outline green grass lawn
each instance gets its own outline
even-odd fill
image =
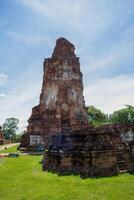
[[[17,158],[1,158],[0,163],[0,200],[126,200],[126,199],[130,200],[134,200],[134,176],[129,174],[123,174],[118,176],[112,177],[93,179],[90,178],[86,179],[82,179],[78,176],[59,176],[55,174],[44,172],[42,172],[41,166],[39,162],[42,158],[42,156],[21,156]]]
[[[7,149],[1,150],[0,153],[21,153],[21,151],[16,149],[18,148],[17,147],[20,145],[16,145],[16,146],[11,147]]]

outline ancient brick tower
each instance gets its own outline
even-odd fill
[[[33,108],[31,118],[28,120],[29,124],[27,130],[26,136],[30,135],[30,143],[40,143],[44,141],[51,135],[59,132],[66,133],[70,132],[72,130],[79,130],[88,126],[88,120],[86,112],[84,99],[83,96],[83,91],[82,74],[80,70],[80,66],[79,59],[74,52],[75,48],[74,45],[64,38],[59,38],[57,41],[51,58],[45,59],[44,64],[44,72],[42,88],[39,105]],[[22,143],[26,143],[26,140],[24,136]]]

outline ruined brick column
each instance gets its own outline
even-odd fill
[[[42,88],[39,105],[33,108],[31,117],[28,121],[29,123],[26,135],[28,134],[31,138],[32,141],[37,140],[37,143],[47,140],[48,136],[61,132],[63,133],[67,133],[73,130],[79,130],[88,127],[88,118],[86,113],[85,104],[83,96],[83,89],[82,74],[80,68],[79,58],[76,56],[74,51],[75,49],[74,45],[64,38],[59,38],[57,41],[51,58],[45,59],[43,67],[44,71]],[[42,141],[40,140],[39,135],[42,139]]]

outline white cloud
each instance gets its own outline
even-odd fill
[[[46,42],[50,47],[52,46],[51,42],[50,37],[43,35],[44,36],[40,35],[35,36],[37,35],[27,35],[19,33],[12,31],[8,31],[7,34],[13,38],[19,41],[28,45],[35,46],[39,45],[40,47],[42,43],[44,45]]]
[[[24,130],[25,126],[26,128],[28,118],[29,118],[33,107],[37,105],[39,101],[39,96],[41,89],[41,77],[36,70],[33,70],[32,73],[32,77],[31,74],[30,67],[29,67],[20,78],[20,82],[18,84],[14,83],[15,84],[14,87],[10,88],[10,90],[8,94],[2,93],[0,95],[0,124],[3,124],[6,118],[13,117],[15,117],[19,119],[20,121],[19,125],[21,130]]]
[[[6,94],[4,93],[0,93],[0,98],[5,98],[6,96]]]
[[[100,47],[99,54],[96,53],[92,54],[92,49],[87,53],[86,51],[86,53],[83,51],[80,56],[82,65],[80,66],[84,67],[82,69],[88,81],[94,79],[96,82],[96,78],[104,77],[110,75],[108,76],[112,76],[116,74],[118,75],[118,73],[121,74],[130,69],[131,72],[133,66],[134,60],[133,53],[134,55],[134,42],[133,38],[134,32],[134,27],[131,27],[121,34],[120,35],[120,39],[116,41],[115,39],[114,41],[109,43],[109,46],[107,52],[106,50],[101,52],[101,48]],[[105,45],[101,46],[104,47],[104,46]]]
[[[83,16],[81,16],[83,9],[83,5],[85,6],[84,0],[82,4],[81,1],[77,0],[78,1],[71,1],[71,4],[69,1],[63,0],[56,0],[58,1],[50,0],[45,1],[43,0],[21,0],[22,3],[30,8],[38,14],[48,18],[54,21],[58,21],[59,19],[66,22],[71,23],[71,20],[76,20],[81,17]]]
[[[101,109],[105,112],[107,113],[111,113],[116,110],[122,108],[123,108],[124,105],[134,105],[134,91],[133,93],[134,87],[134,75],[123,75],[121,76],[116,77],[109,79],[101,79],[90,85],[86,87],[85,88],[84,93],[86,104],[87,105],[92,105],[96,106]]]
[[[8,75],[1,73],[0,74],[0,86],[5,85],[8,79]]]
[[[113,12],[110,8],[111,4],[107,5],[107,3],[104,7],[104,4],[97,1],[87,0],[73,0],[75,1],[69,0],[56,0],[58,1],[52,0],[20,0],[25,6],[29,8],[34,12],[41,18],[49,20],[51,20],[47,22],[53,25],[65,30],[73,32],[74,37],[85,36],[87,36],[89,41],[90,40],[98,36],[99,36],[99,34],[110,26],[111,26],[112,20],[115,21],[117,16],[118,16],[118,13]]]

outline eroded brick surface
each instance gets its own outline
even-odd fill
[[[75,54],[74,49],[75,51],[74,45],[67,40],[63,38],[59,38],[57,41],[51,58],[45,59],[44,64],[44,71],[42,88],[39,105],[32,109],[32,114],[28,122],[27,133],[23,136],[22,141],[22,146],[26,146],[30,141],[27,136],[28,135],[34,138],[33,134],[34,135],[40,135],[42,141],[47,141],[48,136],[61,132],[64,133],[68,132],[71,130],[78,130],[82,128],[88,127],[88,119],[85,107],[85,104],[83,96],[83,89],[82,74],[80,70],[80,66],[79,59]]]
[[[55,172],[59,174],[64,174],[68,173],[75,174],[79,174],[83,177],[109,176],[120,173],[122,171],[127,171],[134,172],[134,124],[129,125],[127,124],[120,124],[116,125],[106,126],[99,128],[88,128],[75,131],[68,134],[57,134],[50,137],[49,141],[44,154],[43,163],[43,170],[47,170]]]

